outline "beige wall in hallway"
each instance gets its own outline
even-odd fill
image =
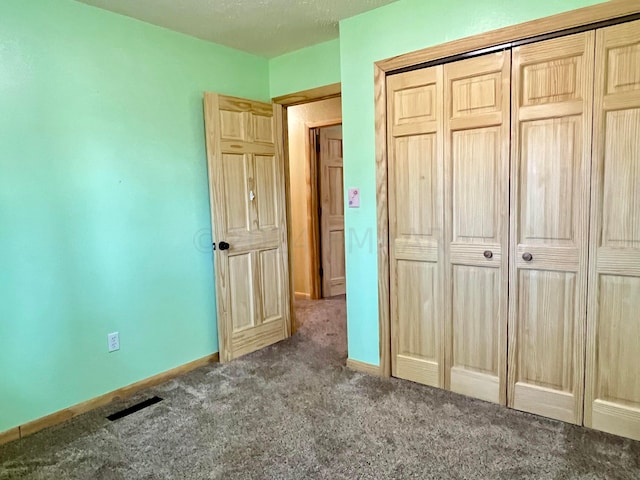
[[[311,200],[310,191],[310,181],[309,160],[306,144],[306,126],[313,123],[341,118],[341,98],[335,98],[288,108],[289,151],[290,167],[292,230],[293,235],[292,244],[294,289],[296,294],[306,296],[310,295],[311,289],[310,254],[310,233],[308,229],[307,214]]]

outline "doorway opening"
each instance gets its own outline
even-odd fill
[[[342,123],[341,100],[340,96],[287,107],[288,169],[288,200],[290,208],[290,237],[291,273],[293,288],[295,317],[294,328],[300,328],[305,320],[305,315],[297,315],[301,311],[306,311],[314,301],[331,299],[331,303],[346,302],[343,164],[342,153]],[[346,325],[346,317],[335,321],[342,321]]]

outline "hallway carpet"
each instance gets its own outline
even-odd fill
[[[0,479],[110,480],[209,479],[603,479],[640,479],[640,443],[523,413],[398,379],[381,379],[346,369],[345,306],[343,298],[312,302],[297,302],[297,309],[305,324],[293,338],[228,364],[206,366],[121,403],[106,407],[0,448]],[[165,400],[112,423],[104,417],[156,394]]]

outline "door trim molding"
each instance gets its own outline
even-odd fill
[[[386,76],[393,71],[501,45],[510,48],[508,44],[537,36],[554,33],[604,21],[619,19],[640,13],[640,3],[636,0],[612,0],[607,2],[507,27],[460,39],[382,60],[374,63],[375,150],[376,184],[377,237],[379,329],[380,375],[387,377],[391,375],[390,290],[389,239],[388,188],[387,126],[387,111]]]
[[[529,38],[558,32],[599,22],[617,19],[640,12],[640,7],[637,0],[611,0],[606,2],[518,24],[456,40],[439,45],[392,57],[376,62],[377,66],[385,72],[401,69],[440,59],[493,47],[507,43],[520,41]]]
[[[322,86],[273,98],[271,102],[288,107],[337,97],[341,96],[341,83],[335,83],[330,85]]]
[[[308,129],[317,128],[327,127],[332,126],[342,125],[342,119],[341,117],[339,118],[335,118],[327,120],[321,121],[310,122],[306,122],[305,125]]]
[[[319,132],[318,128],[311,123],[305,123],[305,151],[307,155],[308,173],[306,180],[308,188],[307,207],[307,222],[308,238],[310,254],[308,260],[310,272],[310,298],[315,300],[322,299],[322,279],[320,275],[320,269],[322,264],[321,255],[321,232],[319,211],[320,205],[320,194],[318,169],[319,167],[317,148],[318,149],[316,132]]]
[[[285,326],[287,338],[293,335],[296,330],[296,325],[295,312],[293,307],[295,292],[293,280],[293,272],[292,247],[293,235],[291,225],[292,220],[290,199],[290,179],[289,160],[288,137],[288,120],[286,108],[279,104],[272,102],[276,132],[275,139],[276,153],[281,156],[284,170],[284,186],[287,248],[286,249],[286,259],[289,290],[288,294],[289,312]]]
[[[346,365],[348,369],[356,371],[375,376],[381,376],[380,366],[375,365],[348,358],[346,362]]]
[[[377,234],[378,280],[379,333],[380,337],[379,351],[380,359],[380,375],[384,377],[391,377],[390,288],[389,240],[388,189],[387,123],[386,73],[377,63],[374,67],[375,128],[376,199],[377,207]]]

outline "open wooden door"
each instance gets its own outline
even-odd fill
[[[284,339],[290,335],[290,314],[285,182],[281,124],[272,105],[264,103],[205,92],[204,101],[213,238],[216,243],[215,270],[220,357],[223,363]]]
[[[346,294],[345,261],[344,203],[343,180],[343,158],[342,125],[320,128],[320,176],[321,222],[322,281],[322,297],[329,297]]]

